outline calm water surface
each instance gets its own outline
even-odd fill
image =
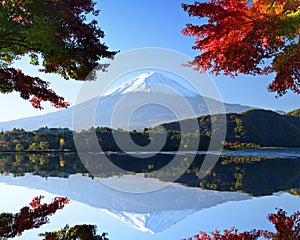
[[[25,232],[19,239],[39,239],[38,233],[60,229],[67,224],[71,226],[79,223],[94,224],[98,226],[99,233],[103,231],[108,232],[109,239],[181,239],[195,234],[200,230],[209,231],[228,228],[235,226],[240,230],[249,230],[256,228],[273,230],[271,225],[266,218],[268,213],[275,212],[277,208],[282,208],[290,213],[300,209],[300,149],[279,149],[267,149],[224,151],[214,168],[203,178],[198,177],[200,169],[204,156],[200,151],[189,168],[175,183],[167,181],[174,173],[186,168],[185,163],[194,156],[187,152],[181,152],[182,163],[162,175],[153,171],[167,165],[174,156],[170,153],[165,152],[150,158],[139,158],[140,154],[146,155],[149,153],[135,153],[132,157],[125,154],[111,153],[108,157],[113,164],[132,173],[124,175],[124,171],[107,171],[107,161],[103,158],[103,154],[91,154],[91,160],[97,159],[97,165],[84,166],[77,155],[71,154],[52,155],[0,154],[0,171],[1,211],[15,212],[30,202],[35,195],[44,195],[48,201],[55,196],[66,196],[71,199],[71,203],[50,218],[50,223],[38,229]],[[125,184],[128,189],[152,188],[157,190],[140,194],[118,191],[112,188],[116,186],[122,189]],[[92,166],[98,171],[93,176],[86,170]],[[84,164],[93,164],[93,160]]]

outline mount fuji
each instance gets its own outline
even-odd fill
[[[72,128],[72,119],[74,107],[80,117],[76,121],[86,121],[86,112],[93,112],[94,126],[103,126],[115,128],[125,128],[129,125],[130,129],[140,130],[146,127],[148,128],[162,123],[196,117],[203,115],[218,113],[218,108],[222,103],[214,99],[202,96],[187,86],[183,85],[161,73],[157,72],[146,72],[113,89],[105,92],[100,98],[96,97],[72,107],[48,114],[5,122],[0,122],[0,129],[7,130],[15,128],[22,128],[26,130],[34,130],[45,126],[50,127]],[[251,109],[252,107],[235,104],[228,104],[224,103],[225,112],[232,112],[239,113]],[[122,117],[127,114],[130,110],[134,110],[128,119]],[[187,111],[188,108],[193,111]],[[113,118],[112,116],[118,116]]]
[[[196,97],[198,94],[184,87],[175,81],[167,77],[161,73],[155,72],[148,72],[150,73],[145,73],[138,76],[127,82],[126,82],[119,87],[105,93],[104,96],[112,96],[120,94],[141,93],[155,93],[169,95],[179,94],[185,97]]]
[[[209,190],[203,190],[199,188],[187,188],[175,183],[171,184],[157,181],[157,179],[147,178],[147,184],[160,184],[164,189],[143,194],[134,194],[126,193],[114,190],[104,185],[100,179],[95,178],[94,180],[86,176],[79,174],[69,176],[69,178],[62,178],[50,177],[46,179],[36,175],[27,174],[23,177],[17,177],[0,175],[0,183],[12,186],[21,186],[30,189],[35,189],[42,190],[60,196],[66,196],[73,201],[77,201],[83,203],[114,217],[119,220],[126,223],[140,231],[154,233],[162,232],[179,223],[193,214],[205,209],[208,209],[215,206],[234,201],[236,202],[251,199],[251,197],[244,193],[232,192],[221,192]],[[131,182],[139,187],[145,182],[139,182],[140,176],[129,176],[135,181]],[[127,175],[117,179],[121,183],[123,178],[129,177]]]

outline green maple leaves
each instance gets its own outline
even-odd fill
[[[37,78],[28,76],[15,69],[13,70],[9,65],[15,60],[28,53],[30,57],[30,64],[37,65],[41,64],[41,72],[58,74],[66,79],[84,80],[87,75],[98,65],[101,59],[106,58],[110,58],[117,53],[109,50],[107,46],[99,40],[104,37],[104,33],[99,27],[97,21],[94,20],[88,21],[86,15],[92,15],[96,16],[100,12],[94,8],[95,2],[88,0],[64,0],[60,1],[50,0],[19,1],[15,0],[3,1],[0,4],[0,76],[1,92],[5,93],[13,91],[19,91],[22,98],[29,99],[34,107],[38,108],[42,108],[41,101],[49,101],[56,107],[67,107],[68,103],[64,102],[62,97],[57,95],[53,90],[49,88],[49,83]],[[23,79],[26,82],[27,89],[23,89],[22,84]],[[10,73],[9,77],[6,75]]]

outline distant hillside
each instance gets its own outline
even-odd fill
[[[297,110],[294,110],[290,112],[286,113],[286,115],[293,116],[300,116],[300,109],[295,109]]]
[[[281,115],[271,111],[259,110],[251,110],[241,114],[240,114],[245,133],[245,135],[241,138],[245,141],[248,141],[257,143],[264,146],[300,146],[300,116],[292,118]]]
[[[226,141],[229,142],[254,143],[264,146],[296,147],[300,147],[300,120],[299,109],[285,115],[282,115],[269,110],[253,109],[239,114],[235,113],[230,113],[226,114],[227,124],[227,132]],[[220,115],[213,115],[211,116],[202,116],[197,118],[200,128],[200,133],[209,136],[211,132],[211,122],[219,122],[221,117]],[[167,130],[180,130],[179,123],[177,122],[162,124]],[[192,120],[183,120],[187,122]]]
[[[282,115],[272,111],[255,109],[240,113],[229,113],[225,116],[220,114],[202,116],[196,119],[200,127],[195,129],[195,119],[189,119],[178,122],[165,123],[161,125],[166,131],[157,126],[152,128],[145,128],[141,131],[133,131],[129,133],[131,138],[137,145],[146,147],[152,146],[146,151],[155,151],[151,147],[156,147],[149,142],[158,143],[166,137],[165,143],[161,150],[166,151],[178,151],[179,147],[183,147],[185,151],[195,150],[195,146],[199,150],[206,150],[211,140],[212,133],[214,133],[214,149],[221,149],[223,146],[222,141],[226,141],[225,147],[236,148],[275,147],[300,147],[300,116],[286,115]],[[0,151],[20,151],[24,150],[61,149],[60,138],[64,138],[64,149],[75,150],[73,135],[71,130],[63,128],[44,128],[29,132],[22,129],[14,129],[10,131],[0,131]],[[113,129],[105,127],[95,129],[100,145],[104,151],[140,151],[140,148],[132,145],[130,141],[122,141],[122,148],[114,139],[127,139],[128,132],[121,129]],[[75,135],[77,142],[81,147],[89,152],[94,152],[92,139],[89,134],[90,130],[82,131],[80,135]],[[227,127],[226,138],[219,138],[218,132],[223,126],[225,119]],[[183,121],[185,128],[180,130]],[[217,127],[212,129],[212,125]]]

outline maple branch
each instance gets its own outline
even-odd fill
[[[43,51],[39,48],[31,47],[23,43],[22,42],[23,42],[22,39],[16,41],[20,41],[20,42],[16,42],[13,40],[8,39],[6,40],[0,40],[0,44],[1,42],[6,43],[8,44],[4,47],[10,47],[15,45],[18,46],[23,47],[31,51],[34,51],[36,52]],[[23,41],[25,39],[24,37]]]
[[[299,81],[300,71],[300,64],[299,62],[300,50],[294,50],[296,44],[300,45],[300,40],[299,23],[289,16],[290,12],[300,5],[297,1],[276,0],[262,1],[253,1],[250,6],[247,5],[249,1],[243,1],[238,5],[236,0],[227,0],[219,1],[211,0],[207,3],[196,2],[192,4],[183,5],[184,10],[191,16],[202,18],[208,18],[208,24],[197,25],[187,24],[186,28],[181,32],[185,35],[196,37],[195,44],[192,48],[195,50],[200,50],[200,54],[194,58],[193,64],[196,70],[211,70],[212,73],[217,75],[221,73],[234,77],[241,73],[245,74],[258,75],[276,73],[275,79],[268,87],[269,91],[276,92],[280,96],[290,90],[300,95],[300,85]],[[262,68],[266,59],[274,60],[269,65]],[[286,41],[292,37],[294,41]]]
[[[69,106],[69,103],[64,101],[63,97],[58,95],[51,89],[49,89],[49,83],[37,77],[33,77],[26,75],[19,70],[12,68],[0,68],[0,92],[5,93],[15,91],[19,92],[21,97],[26,100],[30,99],[32,106],[39,109],[42,109],[41,102],[44,101],[49,101],[54,107],[59,108],[65,108]]]
[[[18,33],[17,29],[16,31],[11,31],[20,27],[18,26],[20,25],[16,24],[12,27],[13,28],[7,29],[2,33],[1,32],[0,38],[1,40],[7,36]],[[30,15],[27,15],[24,19],[22,16],[22,20],[18,23],[20,24],[24,24],[29,22],[29,19]],[[13,13],[16,10],[14,9],[12,13],[12,14],[9,14],[10,18],[10,20],[14,22],[11,18],[11,17]],[[0,17],[2,17],[1,15]]]
[[[41,200],[44,196],[38,196],[33,199],[29,204],[30,207],[23,207],[18,213],[14,214],[8,213],[4,213],[0,214],[0,239],[5,238],[5,239],[9,238],[13,238],[16,236],[20,236],[24,231],[39,227],[49,222],[48,216],[52,215],[58,210],[63,209],[65,205],[69,203],[69,199],[64,197],[55,197],[50,204],[45,204],[47,203],[42,204]]]
[[[8,29],[6,30],[0,34],[0,41],[10,35],[17,33],[17,31],[11,32],[11,29]]]
[[[43,58],[43,71],[47,73],[53,73],[68,79],[82,80],[98,65],[100,60],[104,58],[110,58],[115,55],[118,51],[109,51],[107,46],[99,40],[104,37],[104,33],[99,26],[96,20],[89,21],[87,16],[91,14],[95,16],[99,12],[95,8],[96,1],[92,0],[62,0],[58,1],[0,1],[0,20],[1,24],[0,35],[0,92],[5,93],[13,91],[19,92],[22,98],[29,100],[35,108],[41,108],[40,101],[48,101],[56,107],[67,107],[68,105],[61,96],[58,96],[53,90],[48,88],[49,84],[41,79],[25,75],[19,70],[8,68],[12,61],[29,53],[36,57],[38,52]],[[36,59],[32,59],[32,64],[37,63]]]

